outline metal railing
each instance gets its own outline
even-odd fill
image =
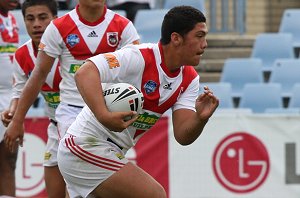
[[[209,0],[209,10],[210,32],[236,32],[240,34],[244,34],[246,30],[246,1],[248,0]]]

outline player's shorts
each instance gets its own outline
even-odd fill
[[[72,190],[80,194],[81,196],[86,197],[99,185],[108,178],[114,173],[123,167],[128,161],[124,156],[124,154],[121,149],[115,144],[105,139],[100,139],[92,137],[75,137],[67,134],[60,142],[58,152],[58,162],[59,168],[68,186],[72,187]]]
[[[9,108],[10,100],[11,102],[12,92],[10,91],[8,92],[0,92],[0,114],[3,111],[8,109]],[[3,124],[1,120],[0,121],[0,141],[1,143],[4,137],[4,134],[6,130],[6,128]]]
[[[78,107],[61,102],[58,106],[56,110],[55,115],[56,120],[58,123],[57,128],[58,126],[59,136],[60,138],[64,137],[65,134],[67,130],[70,126],[75,120],[78,114],[81,112],[82,108],[83,107]]]
[[[57,154],[59,142],[59,136],[57,126],[57,122],[53,121],[55,120],[50,120],[50,123],[47,130],[48,138],[46,146],[43,165],[47,167],[57,166]]]

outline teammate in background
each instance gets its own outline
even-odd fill
[[[18,29],[15,17],[8,11],[15,9],[18,5],[19,2],[16,0],[6,1],[8,0],[0,0],[0,61],[0,69],[1,67],[0,76],[0,112],[8,108],[11,97],[12,88],[13,84],[13,57],[14,53],[17,49],[19,40]],[[5,146],[3,139],[5,131],[5,128],[1,121],[0,126],[0,176],[0,196],[15,197],[15,171],[17,156],[17,150],[14,150],[14,152],[10,152]]]
[[[9,149],[13,150],[16,144],[22,145],[24,132],[23,124],[27,111],[33,103],[53,66],[55,59],[59,58],[62,79],[60,85],[60,103],[56,111],[55,117],[58,124],[59,137],[63,136],[68,128],[82,109],[85,104],[80,94],[77,89],[74,79],[74,74],[88,57],[102,53],[114,51],[119,48],[128,44],[134,43],[138,43],[139,37],[136,30],[133,25],[128,19],[117,14],[106,8],[105,0],[79,0],[79,4],[75,8],[65,15],[52,21],[47,28],[41,39],[35,67],[21,94],[14,116],[6,131],[5,141]]]
[[[5,125],[8,125],[14,115],[15,110],[17,107],[19,98],[28,79],[35,65],[36,57],[38,52],[38,48],[42,35],[49,24],[53,19],[57,18],[57,2],[54,0],[25,0],[21,6],[25,24],[28,34],[32,38],[28,41],[17,50],[15,54],[14,65],[14,71],[15,83],[13,91],[13,98],[8,109],[2,113],[2,120]],[[47,131],[48,137],[45,155],[44,167],[46,187],[49,198],[54,198],[65,197],[65,183],[58,169],[56,156],[58,141],[57,123],[55,119],[55,110],[59,103],[59,83],[61,79],[59,72],[59,67],[58,60],[56,60],[47,78],[45,83],[42,87],[41,92],[44,97],[47,104],[46,109],[46,115],[50,118],[50,123]]]
[[[175,138],[180,145],[191,145],[200,135],[209,119],[217,108],[219,101],[208,88],[204,86],[204,92],[198,96],[199,84],[199,77],[193,66],[198,65],[202,54],[207,46],[206,36],[208,32],[206,24],[206,19],[202,12],[190,6],[181,6],[172,8],[165,16],[162,25],[162,34],[159,44],[152,44],[130,45],[114,52],[102,54],[92,57],[77,71],[75,78],[77,86],[87,105],[83,109],[60,142],[58,153],[58,166],[66,182],[70,186],[84,197],[91,195],[95,197],[152,198],[166,198],[166,193],[162,186],[146,173],[124,157],[126,153],[148,129],[152,127],[165,111],[172,107],[172,115],[174,134]],[[117,83],[126,82],[139,88],[144,95],[144,112],[128,121],[124,121],[124,117],[136,115],[136,112],[109,112],[105,104],[101,83]]]

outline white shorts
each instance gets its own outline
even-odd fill
[[[48,137],[46,146],[43,165],[47,167],[57,166],[57,154],[59,142],[59,136],[57,127],[57,123],[51,120],[47,130]]]
[[[128,161],[124,156],[124,154],[120,148],[115,144],[106,140],[98,139],[91,137],[75,137],[66,135],[60,142],[58,152],[58,165],[60,170],[68,186],[77,193],[86,198],[95,188],[109,177],[114,173],[123,167]]]
[[[10,92],[0,92],[0,114],[3,111],[8,109],[9,107],[9,106],[11,99],[12,95],[12,91],[8,91]],[[3,124],[1,120],[0,121],[0,142],[2,142],[2,140],[3,140],[6,129],[6,128]]]
[[[78,114],[81,112],[82,108],[80,107],[71,106],[65,103],[61,102],[58,106],[55,113],[55,117],[58,123],[57,127],[58,127],[59,134],[59,138],[65,137],[64,136],[67,130],[70,126],[75,120]]]

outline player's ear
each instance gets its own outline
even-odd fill
[[[179,34],[175,32],[174,31],[171,35],[171,41],[175,46],[179,46],[181,44],[182,40],[182,36]]]

